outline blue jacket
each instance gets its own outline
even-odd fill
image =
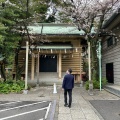
[[[74,87],[74,79],[73,75],[69,74],[66,74],[64,77],[63,81],[62,88],[67,89],[73,89]]]

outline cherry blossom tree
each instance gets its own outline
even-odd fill
[[[114,33],[113,31],[105,31],[103,28],[103,26],[107,19],[115,12],[117,12],[117,10],[120,6],[120,0],[63,0],[63,5],[62,7],[58,9],[59,19],[60,21],[64,22],[65,19],[67,19],[67,21],[69,24],[73,24],[76,25],[77,29],[80,30],[84,30],[85,32],[85,38],[89,43],[90,41],[91,47],[91,52],[92,74],[92,80],[96,79],[97,81],[98,79],[98,63],[97,54],[96,52],[97,46],[96,46],[98,41],[103,34],[104,32],[104,35],[113,35],[117,37]],[[58,16],[57,14],[57,18],[58,20]]]

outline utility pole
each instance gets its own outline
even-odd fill
[[[91,57],[90,46],[90,42],[88,42],[88,58],[89,70],[89,81],[91,81]]]
[[[90,41],[88,41],[88,63],[89,75],[89,94],[92,95],[93,95],[93,84],[91,78],[91,52],[90,45]]]
[[[87,40],[88,46],[88,69],[89,83],[89,95],[93,95],[93,83],[91,79],[91,54],[90,43],[90,39],[89,41],[88,36],[86,36],[85,39]]]
[[[28,77],[28,57],[29,45],[27,40],[26,43],[26,59],[25,72],[25,89],[24,94],[28,94],[27,93],[28,84],[27,86]]]

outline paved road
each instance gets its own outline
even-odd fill
[[[45,120],[43,119],[47,118],[49,110],[50,110],[51,102],[49,101],[11,101],[11,102],[6,101],[2,102],[4,101],[0,101],[0,120]]]
[[[120,120],[120,100],[93,100],[89,102],[91,102],[91,103],[94,107],[100,114],[104,119],[105,120]]]

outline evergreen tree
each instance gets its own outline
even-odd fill
[[[31,46],[31,37],[29,33],[29,31],[27,27],[28,25],[34,23],[47,22],[51,22],[55,19],[51,20],[47,20],[46,22],[46,13],[50,4],[51,0],[1,0],[0,13],[0,53],[5,59],[3,63],[2,71],[4,71],[2,76],[6,81],[5,72],[5,64],[8,63],[9,58],[12,53],[15,52],[15,56],[16,72],[16,78],[19,79],[20,70],[20,66],[18,64],[18,57],[22,41],[23,41],[24,36],[28,36],[27,37]],[[58,4],[59,4],[58,0],[53,0],[53,3]]]

